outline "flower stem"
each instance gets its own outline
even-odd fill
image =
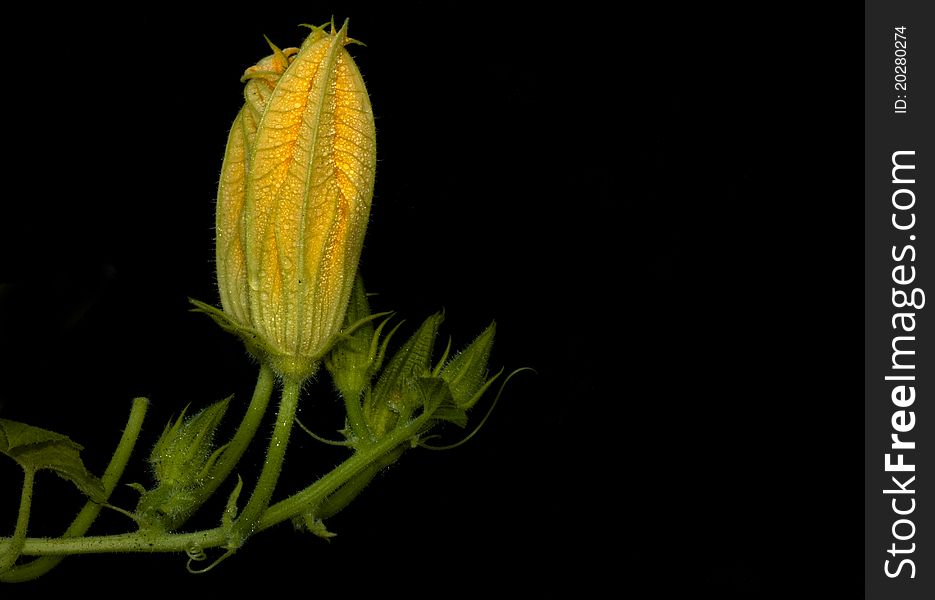
[[[25,546],[27,529],[29,521],[34,480],[35,468],[25,468],[21,495],[21,499],[17,521],[12,539],[11,544],[4,553],[0,554],[0,573],[4,573],[12,568]]]
[[[362,492],[365,487],[370,483],[379,472],[395,462],[405,450],[406,446],[400,445],[375,460],[325,498],[314,512],[317,518],[324,519],[332,517],[345,507]]]
[[[268,506],[280,475],[286,449],[294,421],[302,382],[287,377],[283,382],[283,386],[279,410],[265,461],[255,488],[249,501],[233,525],[227,547],[233,549],[239,548],[254,531],[261,516]]]
[[[358,445],[368,445],[371,441],[371,434],[364,418],[360,398],[361,392],[354,396],[349,395],[344,397],[348,422],[355,437]]]
[[[399,426],[371,445],[357,450],[354,454],[310,486],[299,492],[269,507],[263,515],[259,523],[260,531],[318,506],[330,495],[372,465],[381,461],[385,456],[398,448],[401,444],[406,443],[420,431],[426,421],[421,416],[404,426]]]

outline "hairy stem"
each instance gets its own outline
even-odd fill
[[[356,396],[344,396],[346,410],[348,418],[348,422],[355,437],[358,445],[368,445],[371,441],[371,434],[364,418],[360,398],[360,393]]]
[[[268,506],[278,481],[295,416],[302,383],[292,379],[284,379],[279,411],[265,461],[255,488],[249,501],[233,525],[228,546],[234,549],[239,548],[254,531],[261,516]]]
[[[379,472],[395,462],[407,448],[401,445],[392,450],[373,462],[358,473],[334,492],[325,498],[315,512],[316,518],[325,519],[332,517],[349,504],[353,499],[357,497]]]
[[[26,536],[30,515],[35,469],[25,467],[18,517],[11,543],[7,549],[0,553],[0,574],[12,568],[25,546]]]

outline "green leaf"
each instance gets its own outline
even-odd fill
[[[47,469],[70,481],[94,501],[101,503],[107,500],[102,482],[87,470],[79,455],[83,447],[64,435],[15,421],[0,419],[0,452],[12,458],[24,469],[35,471]]]

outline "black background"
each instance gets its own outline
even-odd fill
[[[213,271],[213,202],[227,130],[242,101],[240,74],[268,51],[263,34],[282,47],[299,44],[306,32],[296,24],[350,18],[350,35],[368,45],[349,47],[368,84],[376,118],[379,163],[372,216],[361,267],[377,309],[395,309],[411,328],[432,311],[446,310],[445,332],[464,345],[493,318],[499,323],[493,366],[535,368],[512,381],[487,425],[470,443],[450,452],[411,451],[328,526],[339,534],[330,544],[282,526],[264,533],[208,575],[187,576],[182,556],[73,557],[40,582],[5,589],[3,595],[78,585],[123,592],[138,589],[230,591],[253,583],[356,595],[400,587],[408,595],[458,597],[500,589],[524,595],[563,597],[607,590],[618,596],[667,597],[676,592],[757,598],[816,592],[855,598],[860,587],[860,319],[862,36],[859,14],[784,5],[752,12],[706,5],[614,10],[583,3],[559,9],[454,3],[415,4],[377,10],[352,4],[193,13],[167,6],[141,14],[86,11],[10,18],[5,91],[7,150],[3,206],[0,311],[0,415],[66,433],[82,444],[91,470],[102,470],[119,436],[132,396],[153,400],[138,458],[169,418],[188,403],[199,407],[234,393],[243,406],[257,371],[236,342],[203,316],[188,313],[187,296],[217,303]],[[81,501],[67,484],[50,475],[38,479],[33,534],[55,535]],[[297,431],[287,461],[283,490],[298,489],[342,457]],[[330,383],[325,378],[307,394],[300,416],[324,434],[341,424]],[[2,505],[12,531],[18,472],[1,465]],[[243,472],[248,485],[262,458],[249,454]],[[127,527],[118,515],[104,515],[100,529]],[[139,460],[125,479],[149,482]],[[120,489],[114,501],[132,507],[134,494]],[[220,506],[195,525],[215,526]]]

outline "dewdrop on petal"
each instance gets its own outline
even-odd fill
[[[256,352],[282,376],[302,380],[313,373],[342,326],[369,217],[376,166],[375,130],[372,110],[361,74],[345,47],[349,42],[346,22],[339,31],[315,28],[299,49],[278,50],[246,72],[245,104],[231,130],[219,184],[217,211],[217,269],[222,307],[226,318]]]

